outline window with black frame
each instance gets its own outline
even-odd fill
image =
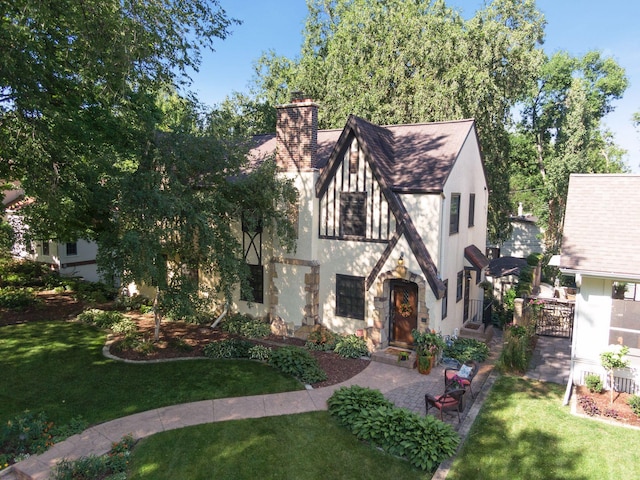
[[[358,237],[365,237],[366,233],[366,192],[342,192],[340,196],[340,232],[343,237],[353,236]]]
[[[338,274],[336,277],[336,315],[344,317],[364,320],[365,300],[365,292],[364,287],[365,281],[364,277],[351,276]]]
[[[459,232],[460,203],[460,194],[454,194],[451,196],[450,213],[450,218],[449,235],[454,234]]]
[[[264,301],[264,265],[249,265],[249,276],[247,279],[247,285],[252,294],[253,298],[249,298],[245,293],[246,288],[241,290],[241,300],[246,301],[250,301],[262,304]]]

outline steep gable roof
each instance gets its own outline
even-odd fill
[[[564,227],[560,268],[610,277],[640,278],[640,254],[638,250],[640,239],[640,175],[618,174],[600,174],[574,175],[570,177]]]

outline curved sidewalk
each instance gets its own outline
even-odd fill
[[[357,385],[378,389],[384,394],[392,394],[394,390],[407,388],[413,384],[423,385],[429,377],[434,377],[435,371],[429,376],[420,375],[416,371],[376,362],[372,362],[364,371],[342,383],[323,388],[263,395],[208,400],[171,406],[143,412],[96,425],[55,445],[45,453],[27,459],[14,465],[12,469],[14,478],[21,479],[44,480],[48,478],[51,469],[62,459],[75,459],[90,455],[102,455],[109,451],[113,442],[118,442],[123,436],[131,434],[136,440],[161,432],[200,424],[239,419],[294,414],[314,411],[327,410],[327,399],[341,386]]]

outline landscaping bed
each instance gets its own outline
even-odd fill
[[[208,325],[199,325],[180,322],[163,322],[161,326],[160,340],[154,343],[153,351],[146,353],[133,350],[120,349],[121,336],[114,336],[113,341],[110,347],[110,352],[117,357],[130,360],[156,360],[191,357],[204,357],[203,348],[209,343],[230,338],[233,336],[217,328],[212,330]],[[359,373],[369,365],[369,361],[362,359],[343,358],[333,352],[309,351],[318,360],[320,367],[327,375],[327,380],[312,385],[316,388],[340,383]],[[136,322],[140,333],[149,341],[153,340],[154,322],[152,314],[130,314]],[[276,348],[280,346],[291,345],[303,347],[306,342],[297,338],[271,335],[266,338],[252,341]]]
[[[633,412],[627,401],[632,395],[622,392],[615,392],[613,398],[614,400],[612,406],[610,403],[610,391],[605,391],[598,393],[591,393],[586,386],[577,386],[575,391],[577,411],[578,413],[598,418],[605,419],[614,423],[640,428],[640,417]],[[584,397],[590,399],[587,404],[579,400]]]

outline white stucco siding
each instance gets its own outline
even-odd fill
[[[439,246],[441,239],[441,230],[440,226],[442,214],[442,196],[439,194],[406,194],[399,196],[413,221],[419,233],[437,268],[440,268],[440,259],[438,254],[440,250]]]

